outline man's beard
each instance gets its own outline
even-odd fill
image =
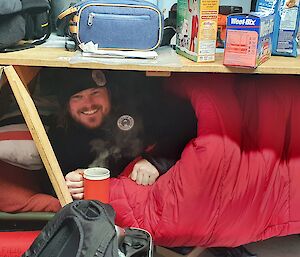
[[[105,118],[108,115],[104,115],[103,111],[103,107],[100,105],[93,105],[89,108],[85,108],[85,107],[81,109],[77,112],[78,116],[74,116],[73,118],[70,114],[72,120],[73,120],[76,125],[86,130],[93,131],[97,130],[101,127],[104,122]],[[92,110],[97,110],[98,115],[101,115],[102,117],[99,124],[94,127],[91,127],[86,124],[92,124],[97,120],[95,119],[99,118],[92,115],[91,117],[85,117],[83,116],[84,118],[87,122],[82,122],[82,120],[80,117],[83,115],[88,115],[83,113],[86,112],[88,112]]]
[[[103,115],[102,120],[98,125],[94,127],[90,127],[76,119],[74,119],[69,113],[68,117],[68,121],[69,119],[70,124],[73,124],[73,127],[78,128],[84,131],[89,132],[93,132],[101,130],[102,126],[107,123],[107,116],[109,115]],[[89,120],[89,122],[93,122],[96,118],[92,117],[90,117]]]

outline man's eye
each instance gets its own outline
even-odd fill
[[[74,100],[78,100],[82,98],[83,97],[79,95],[76,95],[72,96],[73,101]]]
[[[93,91],[91,95],[95,95],[93,96],[97,95],[100,95],[101,94],[100,91]]]

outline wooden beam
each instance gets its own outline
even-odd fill
[[[169,77],[171,76],[171,72],[169,71],[146,71],[146,76],[157,77]]]
[[[59,165],[57,161],[56,157],[52,148],[45,130],[33,101],[21,80],[13,66],[8,66],[4,68],[6,76],[14,94],[24,118],[30,131],[39,153],[46,169],[51,182],[59,200],[62,206],[72,202],[72,198],[69,192]]]

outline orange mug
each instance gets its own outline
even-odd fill
[[[87,200],[98,200],[104,203],[108,203],[109,201],[109,190],[110,172],[108,169],[100,167],[95,167],[93,168],[89,168],[84,170],[83,174],[84,192],[84,199]]]

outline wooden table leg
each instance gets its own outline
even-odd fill
[[[51,182],[59,200],[62,206],[72,202],[72,198],[69,192],[59,165],[56,158],[43,125],[39,116],[37,110],[31,97],[16,71],[13,66],[8,66],[3,69],[13,92],[27,125],[30,131],[39,153],[46,169]],[[22,78],[25,80],[25,76]]]

